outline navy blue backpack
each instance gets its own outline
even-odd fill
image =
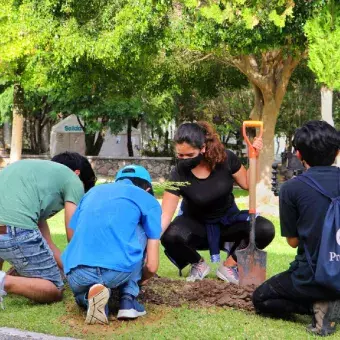
[[[303,174],[296,177],[296,179],[303,182],[321,194],[329,199],[330,203],[328,210],[326,214],[323,226],[317,262],[315,267],[312,262],[311,257],[305,244],[304,247],[307,260],[317,283],[336,291],[340,292],[340,197],[333,197],[326,192],[313,178],[306,173]],[[340,180],[340,168],[339,170],[339,182]]]

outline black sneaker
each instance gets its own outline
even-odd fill
[[[336,313],[339,311],[339,301],[324,301],[320,302],[313,303],[313,310],[314,314],[311,325],[307,326],[307,331],[308,331],[316,335],[323,336],[327,336],[333,334],[336,330],[336,321],[339,320],[340,314]]]

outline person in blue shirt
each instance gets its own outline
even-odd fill
[[[150,174],[143,166],[129,165],[120,170],[117,174],[115,183],[99,185],[90,190],[82,199],[71,221],[70,226],[74,231],[73,237],[62,256],[63,265],[67,279],[78,305],[87,309],[86,324],[108,324],[108,303],[111,288],[119,287],[120,293],[120,305],[117,319],[134,319],[147,313],[144,308],[136,299],[139,293],[139,280],[146,281],[156,273],[159,263],[159,241],[161,233],[161,209],[159,203],[153,196]]]

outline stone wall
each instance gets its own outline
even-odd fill
[[[168,178],[173,163],[172,158],[166,157],[121,157],[113,158],[107,157],[87,156],[97,176],[103,176],[114,177],[117,172],[119,168],[129,164],[136,164],[144,166],[150,173],[153,181],[162,181]],[[51,156],[47,155],[23,155],[21,159],[42,159],[49,160]],[[9,162],[9,156],[5,155],[6,156],[0,156],[0,168],[4,168]]]
[[[135,164],[144,166],[149,172],[151,176],[153,181],[161,181],[167,179],[170,173],[172,164],[172,158],[166,157],[130,157],[132,158],[125,157],[119,158],[97,157],[89,156],[88,158],[91,164],[97,175],[107,176],[114,177],[117,172],[119,168],[129,164]]]

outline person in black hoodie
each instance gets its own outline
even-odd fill
[[[291,313],[306,314],[314,314],[313,321],[307,329],[318,335],[328,335],[335,332],[335,323],[330,320],[330,310],[335,308],[334,301],[340,298],[340,293],[327,288],[316,282],[313,268],[316,264],[319,256],[320,243],[326,214],[330,205],[330,199],[320,193],[303,181],[293,178],[284,183],[281,188],[279,196],[280,202],[280,213],[281,235],[286,238],[289,245],[297,250],[297,255],[287,271],[277,274],[258,287],[253,296],[253,302],[257,312],[281,317]],[[293,145],[297,156],[303,163],[307,169],[306,174],[319,184],[332,197],[340,197],[340,169],[333,165],[339,152],[340,142],[339,132],[333,127],[324,121],[310,121],[297,130],[294,137]]]

